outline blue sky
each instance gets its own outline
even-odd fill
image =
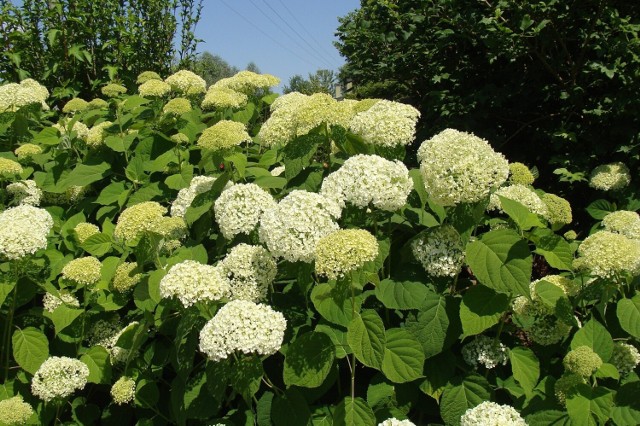
[[[281,78],[283,84],[288,83],[290,77],[296,74],[306,76],[320,68],[336,70],[345,62],[332,43],[335,39],[334,33],[339,24],[337,19],[360,6],[359,0],[204,0],[201,19],[196,28],[196,36],[204,41],[199,44],[198,51],[207,51],[220,56],[230,64],[243,70],[250,61],[255,62],[263,73],[269,73]]]

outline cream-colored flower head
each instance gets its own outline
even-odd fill
[[[603,165],[601,165],[595,168],[591,173],[589,182],[589,186],[596,189],[606,191],[613,191],[621,189],[629,185],[631,178],[629,169],[622,161]]]
[[[547,207],[540,197],[531,189],[526,186],[517,184],[500,188],[490,196],[490,201],[487,207],[488,212],[489,211],[497,210],[502,211],[502,206],[498,196],[501,196],[510,200],[515,201],[525,206],[530,212],[546,217],[548,212]]]
[[[157,73],[153,71],[143,71],[138,75],[136,80],[136,84],[140,85],[150,80],[162,80],[161,76]]]
[[[223,150],[239,145],[244,142],[250,142],[251,138],[246,130],[246,126],[242,123],[229,120],[222,120],[203,131],[197,142],[197,145],[205,149],[214,151]]]
[[[101,270],[102,264],[98,259],[92,256],[88,256],[86,257],[78,258],[71,261],[64,266],[62,270],[62,277],[73,282],[89,286],[94,285],[101,279]]]
[[[282,344],[286,327],[286,320],[281,313],[273,310],[270,306],[243,300],[233,300],[222,307],[216,314],[203,328],[200,333],[200,342],[199,347],[200,351],[206,354],[209,359],[215,362],[226,358],[234,352],[241,352],[247,354],[271,355],[278,351]]]
[[[12,196],[13,200],[13,203],[21,205],[24,204],[35,206],[39,206],[42,196],[42,190],[37,187],[35,181],[31,180],[24,180],[26,181],[15,182],[7,185],[6,189],[8,194]]]
[[[517,319],[520,319],[519,323],[525,324],[523,329],[531,340],[541,345],[551,345],[557,343],[567,336],[571,329],[571,325],[567,324],[556,317],[555,315],[549,314],[550,309],[538,299],[534,301],[528,299],[524,296],[518,296],[512,303],[513,312]]]
[[[190,260],[186,260],[173,266],[160,282],[160,293],[163,298],[178,298],[184,307],[188,307],[198,302],[213,302],[230,297],[230,284],[228,280],[220,267],[202,264],[196,261]]]
[[[9,178],[14,177],[23,173],[23,169],[21,165],[17,162],[8,158],[0,157],[0,176],[2,177]]]
[[[636,276],[640,274],[640,241],[631,239],[623,235],[607,231],[599,231],[586,238],[581,244],[578,249],[578,253],[580,257],[574,260],[573,266],[577,269],[590,271],[591,275],[602,278],[612,278],[617,275],[627,273]]]
[[[185,134],[180,132],[175,134],[170,137],[171,141],[175,143],[177,145],[188,145],[190,141],[188,136]]]
[[[335,201],[342,206],[347,202],[360,208],[372,207],[387,211],[396,211],[406,204],[407,198],[413,187],[413,182],[405,165],[399,161],[391,161],[375,155],[367,155],[359,154],[347,159],[340,168],[325,178],[322,185],[321,194]]]
[[[414,423],[407,419],[403,420],[399,420],[394,417],[395,418],[390,418],[378,424],[378,426],[416,426]]]
[[[507,180],[509,172],[508,162],[503,155],[495,152],[491,147],[488,142],[472,134],[451,129],[447,129],[421,144],[417,154],[421,164],[420,169],[426,190],[433,199],[442,206],[454,206],[461,203],[470,203],[477,202],[487,197],[490,192],[498,188]]]
[[[76,238],[80,244],[84,244],[85,241],[90,237],[100,232],[99,227],[93,224],[85,222],[82,222],[77,224],[74,228],[74,233],[75,231]]]
[[[189,96],[205,93],[206,89],[206,82],[203,78],[192,72],[187,70],[181,70],[166,78],[165,82],[169,84],[173,91]]]
[[[58,307],[63,305],[72,307],[77,308],[80,306],[79,300],[75,296],[71,294],[63,290],[58,292],[58,297],[50,293],[46,293],[43,298],[43,308],[47,311],[51,313]]]
[[[145,97],[161,97],[165,96],[170,93],[171,89],[170,85],[161,80],[151,79],[139,85],[138,90],[140,96]]]
[[[375,145],[387,147],[404,146],[411,144],[415,138],[416,127],[420,112],[415,108],[410,105],[386,100],[379,100],[366,110],[355,115],[349,125],[350,130],[354,133],[361,136],[365,142]]]
[[[603,218],[602,223],[605,230],[612,232],[621,234],[631,239],[640,240],[640,216],[637,212],[620,210],[608,214]]]
[[[59,398],[66,398],[72,394],[77,390],[82,390],[86,385],[89,374],[89,368],[82,362],[74,358],[52,356],[43,362],[32,378],[31,387],[32,394],[47,402]]]
[[[512,185],[532,185],[535,180],[535,177],[529,168],[524,164],[519,162],[509,163],[509,183]]]
[[[71,131],[75,132],[77,137],[81,139],[86,141],[88,137],[90,131],[88,127],[80,121],[76,121],[71,129],[68,129],[67,120],[62,119],[59,123],[54,124],[52,127],[57,129],[62,136],[67,135]]]
[[[127,91],[126,87],[123,86],[119,84],[114,83],[110,83],[101,88],[101,93],[106,96],[110,98],[118,97],[119,96],[126,93]]]
[[[130,377],[123,376],[115,382],[111,388],[110,393],[113,399],[114,403],[118,405],[127,404],[133,401],[135,396],[136,390],[136,384],[135,380]]]
[[[266,210],[260,219],[259,236],[261,241],[265,243],[267,247],[274,257],[280,257],[292,262],[300,261],[308,263],[314,261],[316,244],[323,237],[338,229],[338,224],[334,221],[341,216],[341,208],[334,202],[319,194],[294,189],[273,208]]]
[[[28,78],[21,81],[20,84],[23,88],[26,88],[32,91],[43,104],[50,95],[48,89],[35,80],[30,78]]]
[[[260,89],[264,90],[277,85],[280,83],[280,79],[270,74],[258,74],[247,70],[243,70],[231,77],[222,79],[216,82],[212,87],[215,88],[228,88],[249,95]]]
[[[20,146],[21,147],[16,148],[14,152],[19,161],[30,161],[33,156],[40,154],[43,152],[42,148],[38,145],[31,143],[26,143]]]
[[[30,418],[34,413],[33,407],[24,401],[22,395],[18,395],[13,397],[0,401],[0,424],[8,426],[19,426],[27,424]]]
[[[326,276],[330,279],[337,279],[364,266],[368,262],[373,261],[377,257],[379,248],[377,240],[372,234],[365,230],[357,229],[346,229],[344,230],[338,230],[325,236],[318,241],[315,251],[315,269],[316,273]]]
[[[32,88],[15,83],[9,83],[4,85],[0,85],[0,112],[14,112],[25,106],[43,104],[40,93]]]
[[[88,102],[81,98],[73,98],[67,102],[62,109],[63,113],[68,113],[66,114],[80,112],[86,110],[89,106]]]
[[[108,107],[109,103],[106,101],[100,98],[95,98],[89,102],[87,107],[90,109],[103,109]]]
[[[163,216],[168,210],[157,202],[149,201],[137,204],[127,208],[120,215],[117,221],[113,234],[116,241],[122,243],[127,244],[135,241],[141,237],[144,232],[149,231],[153,231]]]
[[[104,141],[107,136],[106,128],[114,124],[110,121],[104,121],[90,128],[86,138],[86,143],[88,147],[92,148],[96,148],[103,145]]]
[[[214,207],[215,217],[217,222],[224,237],[229,240],[241,233],[248,234],[255,229],[262,215],[267,210],[276,207],[276,202],[268,192],[255,184],[250,183],[248,184],[236,184],[224,190],[215,202]]]
[[[138,272],[138,266],[136,262],[124,262],[117,266],[112,285],[113,290],[120,293],[126,293],[135,287],[140,281],[142,277],[142,274]]]
[[[163,109],[163,113],[169,115],[174,115],[179,116],[186,113],[190,112],[192,109],[191,103],[188,99],[184,98],[174,98],[169,101],[164,105]]]
[[[50,214],[46,210],[25,204],[19,206],[7,209],[0,213],[0,255],[10,260],[15,260],[23,258],[34,253],[38,250],[47,248],[47,237],[53,225],[53,220]]]
[[[192,180],[189,187],[181,189],[178,193],[177,197],[173,202],[171,208],[171,216],[178,217],[184,217],[188,208],[191,204],[197,195],[207,192],[211,189],[216,179],[214,177],[204,176],[195,176]]]
[[[463,358],[465,362],[475,368],[477,368],[481,365],[488,369],[492,369],[500,365],[506,365],[508,358],[508,352],[506,346],[493,338],[483,335],[479,335],[472,341],[463,346],[462,351]]]
[[[420,263],[428,274],[433,276],[452,277],[456,276],[461,270],[465,257],[464,247],[459,233],[450,225],[443,225],[435,228],[431,228],[420,233],[411,243],[411,249],[414,256]]]
[[[633,371],[640,362],[640,353],[636,347],[630,344],[622,342],[615,342],[612,355],[609,361],[612,364],[616,367],[621,375],[626,375]]]
[[[548,220],[551,225],[560,226],[566,225],[572,222],[572,209],[570,203],[565,199],[554,194],[544,193],[541,198],[542,202],[545,204],[547,212],[544,217]]]
[[[203,101],[202,100],[201,108],[205,111],[228,108],[237,109],[245,107],[248,101],[248,97],[243,93],[227,88],[221,87],[211,87],[207,92]]]
[[[527,426],[527,424],[518,411],[509,405],[502,405],[489,401],[485,401],[472,408],[468,409],[460,418],[460,426],[485,426],[489,425],[512,426]]]
[[[267,250],[262,247],[242,243],[233,247],[222,261],[218,265],[230,283],[230,299],[235,300],[247,300],[255,303],[260,302],[266,299],[268,290],[276,276],[277,272],[277,267],[275,261]]]

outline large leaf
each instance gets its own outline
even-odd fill
[[[570,244],[563,238],[558,235],[552,234],[541,237],[538,242],[537,240],[535,253],[542,255],[550,266],[557,269],[568,271],[572,270],[573,252]]]
[[[602,220],[606,215],[612,212],[616,211],[616,206],[608,201],[603,199],[598,199],[589,204],[586,208],[587,211],[591,217],[598,220]]]
[[[623,330],[624,330],[634,337],[640,339],[640,294],[636,294],[632,299],[623,299],[618,302],[617,309],[617,316]]]
[[[335,408],[333,415],[333,426],[370,426],[375,425],[376,421],[374,413],[365,401],[360,398],[345,397]]]
[[[464,336],[470,336],[478,334],[498,323],[499,320],[503,314],[509,307],[509,298],[506,294],[497,292],[489,288],[482,285],[477,285],[472,287],[464,294],[460,308],[460,315]]]
[[[383,358],[385,354],[385,344],[386,340],[384,324],[379,315],[373,310],[364,310],[361,314],[356,316],[350,323],[347,330],[347,340],[357,359],[365,365],[379,370],[382,366]]]
[[[449,343],[449,339],[457,339],[454,332],[451,329],[451,321],[448,312],[447,304],[450,302],[443,296],[430,292],[422,307],[416,316],[415,320],[407,321],[407,330],[411,332],[418,340],[421,344],[426,358],[429,358],[441,352]]]
[[[311,293],[311,299],[315,308],[326,320],[339,325],[347,327],[354,317],[351,296],[351,292],[348,286],[337,283],[324,283],[315,286]],[[355,312],[359,312],[362,299],[357,297],[356,299]]]
[[[88,382],[100,384],[110,383],[111,377],[111,365],[109,352],[101,346],[94,346],[81,356],[80,360],[88,366],[89,372]]]
[[[316,134],[310,134],[301,136],[290,143],[288,143],[282,151],[284,160],[286,180],[290,181],[295,177],[306,167],[310,165],[312,159],[321,143],[324,141],[324,138]]]
[[[72,308],[67,306],[63,304],[57,307],[53,312],[48,315],[54,323],[55,331],[56,335],[72,324],[78,317],[84,313],[83,309]]]
[[[542,302],[545,305],[555,310],[557,304],[560,299],[566,299],[566,295],[562,289],[556,285],[555,285],[543,279],[536,284],[535,289],[535,293]]]
[[[540,375],[540,367],[538,359],[531,349],[523,347],[515,347],[509,351],[509,356],[514,378],[524,390],[527,395],[531,395],[538,382]]]
[[[593,351],[599,355],[603,362],[608,362],[613,351],[613,341],[611,336],[607,329],[595,319],[591,319],[579,330],[575,334],[571,342],[571,350],[581,346],[589,346]]]
[[[529,287],[532,270],[532,259],[527,242],[519,237],[513,230],[505,229],[499,229],[484,234],[478,240],[470,242],[466,248],[466,255],[467,261],[473,272],[482,284],[497,291],[513,295],[529,295]]]
[[[474,407],[485,401],[490,400],[490,386],[486,379],[478,375],[470,375],[461,380],[454,380],[449,386],[445,388],[440,401],[440,412],[443,419],[447,425],[459,425],[461,416],[470,408]]]
[[[543,227],[545,226],[540,220],[537,215],[533,213],[526,207],[522,204],[518,202],[502,196],[498,196],[503,211],[515,222],[519,229],[524,230],[528,230],[534,227]]]
[[[29,373],[34,374],[40,366],[49,356],[49,344],[45,335],[38,329],[32,327],[28,327],[24,329],[17,329],[12,336],[13,356],[16,361],[23,369]]]
[[[403,310],[408,309],[419,309],[422,305],[427,297],[430,290],[426,287],[424,283],[406,281],[402,282],[385,279],[376,286],[375,292],[376,298],[382,302],[387,308]]]
[[[582,425],[594,424],[592,417],[593,414],[598,420],[598,424],[603,424],[609,420],[611,409],[613,405],[613,392],[607,388],[601,387],[593,387],[583,384],[578,384],[574,393],[568,395],[566,402],[567,410],[571,419],[575,424]]]
[[[423,376],[423,369],[425,357],[421,345],[413,335],[404,329],[398,328],[394,328],[386,331],[386,344],[382,366],[382,371],[389,380],[396,383],[402,383],[415,380]]]
[[[98,181],[99,181],[108,176],[112,173],[112,165],[107,162],[103,162],[93,165],[79,164],[71,171],[61,183],[59,189],[63,191],[72,186],[86,186]]]
[[[304,387],[312,388],[320,386],[324,381],[329,373],[335,357],[335,348],[330,338],[325,334],[321,332],[310,332],[297,337],[288,347],[284,362],[283,377],[285,384],[288,386],[294,385]]]
[[[282,395],[276,396],[273,401],[271,411],[271,416],[274,426],[288,426],[307,425],[311,416],[311,412],[305,399],[299,391],[294,388],[290,388]]]
[[[110,236],[106,234],[102,233],[97,233],[90,236],[82,243],[81,247],[90,254],[97,257],[101,257],[108,253],[111,249],[112,245],[112,240]]]

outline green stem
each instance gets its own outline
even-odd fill
[[[15,312],[17,296],[18,281],[20,272],[17,262],[13,262],[12,265],[15,269],[15,286],[13,290],[11,306],[8,312],[7,319],[5,323],[5,329],[3,335],[4,365],[4,383],[8,380],[10,357],[11,355],[10,347],[11,333],[13,326],[13,319]]]

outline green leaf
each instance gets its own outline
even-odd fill
[[[467,244],[466,251],[467,261],[473,272],[482,284],[499,292],[515,295],[524,295],[529,296],[529,288],[532,270],[532,259],[527,242],[519,237],[513,230],[505,229],[500,229],[486,233],[477,240]]]
[[[348,286],[335,283],[323,283],[313,287],[311,294],[311,299],[314,306],[321,316],[330,322],[347,327],[353,318],[351,299],[351,292]],[[357,297],[356,300],[356,312],[359,312],[362,299]]]
[[[345,397],[335,408],[333,415],[333,426],[370,426],[375,425],[376,421],[374,413],[365,401],[361,398],[357,398]]]
[[[220,194],[230,179],[229,173],[225,172],[216,179],[209,191],[196,196],[191,204],[187,209],[185,216],[185,220],[189,226],[191,225],[205,213],[211,210],[214,201]]]
[[[595,378],[612,378],[615,380],[619,380],[620,374],[618,370],[614,365],[607,363],[603,363],[598,369],[595,373]]]
[[[2,305],[8,296],[13,290],[15,287],[15,283],[0,283],[0,306],[3,306]]]
[[[407,281],[403,282],[394,281],[389,279],[385,279],[376,287],[375,292],[376,298],[382,302],[387,308],[403,310],[408,309],[419,309],[422,305],[430,292],[424,283]]]
[[[545,227],[536,214],[532,213],[527,207],[518,202],[502,196],[498,196],[502,209],[516,224],[520,230],[529,230],[534,227],[538,227],[542,228]]]
[[[312,388],[320,386],[324,381],[329,373],[335,357],[335,348],[331,340],[326,334],[319,332],[309,332],[297,337],[289,346],[285,356],[283,375],[284,383],[288,386],[294,385],[304,387]]]
[[[640,422],[640,399],[636,396],[640,394],[640,381],[633,381],[635,382],[626,383],[619,387],[615,397],[615,405],[611,412],[611,417],[614,425],[621,426],[637,426]]]
[[[72,186],[86,186],[98,181],[112,174],[112,165],[106,162],[104,162],[94,165],[78,164],[64,179],[61,183],[59,189],[63,191]]]
[[[64,305],[60,305],[51,313],[49,315],[54,324],[55,330],[55,334],[58,334],[72,324],[78,317],[85,312],[81,309],[71,308]]]
[[[283,395],[279,395],[274,398],[271,410],[271,416],[274,426],[290,426],[307,425],[311,416],[311,412],[307,403],[301,392],[293,388],[289,388]]]
[[[538,411],[526,417],[525,421],[526,420],[529,426],[572,426],[572,423],[566,411],[550,410],[544,410],[542,411]]]
[[[17,329],[12,336],[13,356],[20,367],[30,374],[34,374],[40,366],[49,356],[49,344],[45,335],[38,329],[32,327],[28,327],[24,329]]]
[[[92,235],[85,240],[81,246],[82,248],[93,256],[99,257],[103,256],[108,253],[111,249],[112,245],[112,240],[110,236],[106,234],[102,233],[97,233]]]
[[[396,383],[405,383],[423,377],[423,369],[425,358],[421,345],[413,335],[404,329],[398,328],[394,328],[386,330],[386,344],[382,366],[382,371],[389,380]]]
[[[555,308],[557,304],[558,300],[566,298],[566,295],[563,290],[559,287],[543,279],[535,284],[535,293],[542,302],[545,305],[551,308]]]
[[[450,326],[450,319],[447,312],[447,299],[443,296],[430,292],[415,320],[407,322],[407,330],[411,332],[418,340],[421,343],[425,357],[429,358],[441,352],[446,346],[447,339]]]
[[[595,424],[592,415],[595,415],[599,424],[603,424],[609,420],[611,410],[613,406],[613,392],[607,388],[601,387],[592,388],[591,386],[583,384],[577,384],[575,392],[567,396],[566,404],[567,410],[572,421],[579,425]]]
[[[241,358],[233,364],[231,375],[231,384],[234,390],[243,397],[247,404],[251,404],[253,396],[256,394],[259,389],[264,373],[262,363],[260,359],[254,356],[250,357]]]
[[[98,197],[95,202],[101,205],[109,205],[118,202],[121,196],[121,194],[128,190],[126,189],[125,182],[122,181],[118,182],[114,182],[106,186],[100,193]]]
[[[538,359],[532,350],[524,347],[515,347],[509,351],[509,355],[513,376],[523,389],[527,395],[531,395],[538,382],[540,375],[540,367]]]
[[[472,287],[464,294],[460,308],[460,317],[464,334],[465,337],[479,334],[498,323],[500,318],[509,307],[509,298],[506,294],[497,292],[489,288],[482,285],[477,285]]]
[[[282,177],[270,176],[260,176],[255,179],[254,183],[264,189],[281,189],[285,187],[287,183],[287,179]]]
[[[450,379],[455,376],[456,364],[456,358],[451,352],[444,352],[432,358],[425,365],[424,371],[425,379],[420,385],[420,390],[438,401]]]
[[[490,386],[486,379],[478,375],[473,374],[462,379],[454,380],[450,385],[445,388],[440,401],[440,414],[447,425],[459,425],[461,416],[470,408],[474,407],[485,401],[490,400]]]
[[[285,173],[287,181],[291,181],[295,177],[306,167],[310,165],[312,159],[321,143],[324,141],[324,138],[316,134],[308,134],[297,138],[293,141],[287,144],[282,151],[284,157]]]
[[[225,156],[224,159],[226,161],[232,162],[234,166],[238,171],[239,176],[244,179],[245,175],[245,170],[248,162],[246,156],[242,153],[237,152],[231,155]]]
[[[603,362],[608,362],[613,351],[613,341],[611,336],[604,326],[600,324],[597,320],[591,319],[579,330],[575,334],[571,342],[571,350],[581,346],[588,346],[599,355]]]
[[[559,270],[572,271],[573,251],[570,244],[563,238],[558,235],[552,234],[542,237],[536,244],[536,248],[534,252],[543,256],[550,266]]]
[[[336,357],[341,359],[348,355],[352,353],[352,351],[347,341],[347,331],[343,327],[327,323],[323,321],[315,327],[315,331],[321,332],[327,334],[330,338],[333,343],[336,350]]]
[[[104,384],[110,383],[111,379],[111,365],[109,352],[104,348],[100,346],[93,346],[86,353],[81,356],[80,360],[88,366],[89,370],[89,376],[87,380],[91,383]]]
[[[125,174],[128,179],[133,182],[138,184],[142,183],[146,181],[148,177],[145,172],[145,163],[141,157],[137,157],[137,156],[130,160],[125,170]]]
[[[59,144],[61,139],[59,135],[59,131],[55,128],[51,127],[46,127],[37,134],[33,139],[33,143],[40,145],[51,145],[51,146]]]
[[[593,219],[601,220],[608,214],[612,212],[616,211],[616,206],[608,201],[603,199],[598,199],[589,204],[586,208],[586,210]]]
[[[144,378],[137,382],[135,398],[136,405],[140,406],[144,408],[154,408],[159,401],[160,393],[157,386],[154,382]]]
[[[356,316],[349,324],[347,331],[347,340],[357,359],[365,365],[379,370],[382,366],[383,358],[385,354],[385,341],[386,343],[385,331],[383,322],[379,315],[373,310],[364,310],[361,314]]]
[[[634,297],[630,299],[625,298],[619,301],[616,310],[621,328],[632,336],[636,338],[640,339],[640,294],[636,293]]]

